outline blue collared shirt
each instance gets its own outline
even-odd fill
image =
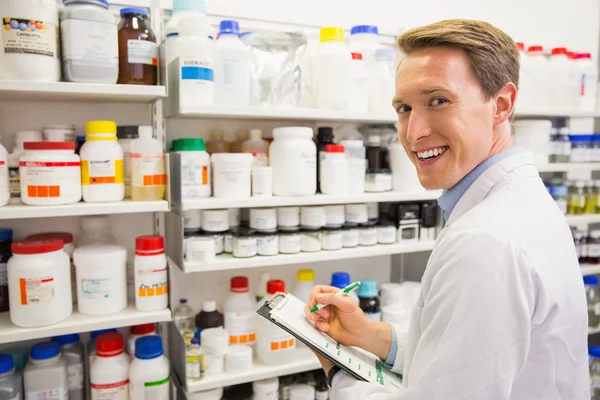
[[[440,207],[444,213],[444,220],[447,221],[454,208],[460,199],[477,178],[490,167],[496,163],[510,156],[522,153],[524,151],[520,148],[511,148],[489,158],[476,167],[464,177],[453,187],[442,194],[438,201]],[[398,349],[398,341],[396,331],[393,325],[390,324],[392,331],[392,342],[391,347],[385,362],[388,367],[392,367],[395,362]]]

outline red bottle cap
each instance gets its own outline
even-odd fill
[[[144,335],[149,334],[155,332],[155,325],[151,323],[147,324],[146,324],[131,326],[130,329],[130,333],[134,335]]]
[[[516,42],[516,44],[518,48],[520,51],[524,51],[525,49],[524,43],[522,42]]]
[[[41,233],[28,236],[26,240],[53,240],[55,239],[62,240],[64,244],[68,244],[73,242],[73,234],[66,232],[44,232],[46,233]]]
[[[245,293],[249,291],[249,282],[247,277],[243,276],[237,276],[232,278],[231,279],[231,291],[235,293]]]
[[[47,253],[57,251],[63,249],[64,245],[62,240],[58,239],[34,240],[27,239],[21,241],[13,242],[11,246],[12,253],[15,254],[27,255]]]
[[[575,55],[574,59],[591,59],[591,53],[579,53]]]
[[[528,53],[537,52],[543,52],[543,47],[539,45],[533,45],[528,48]]]
[[[267,293],[270,294],[274,294],[278,292],[285,292],[285,282],[282,280],[271,280],[267,282]]]
[[[567,55],[567,49],[564,47],[558,47],[552,49],[551,54],[552,56],[557,55]]]
[[[140,236],[136,238],[136,255],[147,256],[152,256],[157,255],[164,254],[164,238],[159,235],[148,235],[144,236]]]
[[[353,52],[354,53],[351,53],[353,61],[354,60],[362,60],[363,58],[362,54],[361,53],[357,53]]]
[[[343,145],[335,144],[327,144],[325,147],[325,148],[326,153],[344,153],[344,147]]]
[[[113,357],[122,354],[124,351],[124,338],[120,333],[116,332],[111,332],[109,333],[104,333],[97,337],[96,342],[96,352],[97,356],[102,357]]]
[[[22,147],[26,150],[75,150],[75,142],[24,142]]]

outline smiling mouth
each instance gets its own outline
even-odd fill
[[[431,149],[421,152],[415,152],[415,155],[416,153],[418,159],[423,161],[435,159],[443,154],[447,151],[449,147],[447,146],[443,146]]]

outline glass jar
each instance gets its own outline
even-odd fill
[[[593,201],[594,209],[593,213],[596,214],[600,214],[600,180],[595,180],[594,183],[594,193],[595,193]]]
[[[587,162],[589,152],[590,152],[592,143],[590,135],[570,135],[571,151],[569,161],[572,163],[582,163]]]
[[[377,233],[377,227],[373,224],[360,224],[358,229],[359,233],[359,244],[362,246],[369,246],[376,245],[378,240]]]
[[[585,186],[584,190],[586,198],[585,205],[585,214],[593,214],[596,212],[596,208],[598,195],[598,188],[595,186],[594,181],[585,181]]]
[[[251,257],[256,256],[258,251],[257,244],[257,240],[256,231],[249,229],[241,229],[233,236],[233,256],[237,258],[247,258]]]
[[[280,231],[279,236],[279,253],[284,254],[295,254],[300,252],[302,248],[302,240],[301,235],[299,229],[294,231],[289,230],[287,231]]]
[[[224,250],[224,233],[220,233],[208,232],[203,231],[199,234],[195,236],[208,237],[209,237],[213,239],[215,243],[215,255],[222,254]]]
[[[257,251],[258,255],[265,256],[270,256],[279,254],[278,237],[276,230],[271,232],[257,232]]]
[[[156,38],[151,28],[148,11],[144,9],[131,7],[120,9],[121,19],[118,29],[119,57],[119,75],[117,84],[126,84],[157,85],[158,48],[156,42]]]
[[[568,189],[568,203],[567,214],[573,215],[577,215],[584,214],[585,210],[585,204],[586,198],[584,189],[585,185],[584,181],[577,181],[573,182],[570,182]]]
[[[588,313],[588,326],[591,328],[597,328],[600,324],[600,294],[598,290],[598,278],[594,276],[585,276],[583,279],[586,293]]]
[[[589,373],[590,377],[591,397],[592,400],[600,400],[600,347],[596,346],[591,346],[588,351],[590,356],[589,363]]]
[[[359,246],[359,233],[357,225],[353,224],[345,224],[342,231],[343,239],[343,248],[351,248]]]
[[[567,214],[568,196],[568,189],[566,185],[562,184],[563,185],[551,186],[548,188],[549,192],[555,201],[557,205],[563,214]]]

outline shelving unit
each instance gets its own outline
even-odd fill
[[[588,331],[588,335],[592,335],[600,332],[600,327],[596,328],[589,328]]]
[[[571,225],[586,224],[591,224],[600,223],[600,214],[587,214],[583,215],[566,215],[567,222]]]
[[[561,172],[584,171],[600,171],[600,163],[550,163],[546,164],[535,164],[539,172]]]
[[[583,276],[594,275],[600,274],[600,265],[581,264],[581,271]]]
[[[73,333],[77,333],[103,329],[125,327],[133,325],[171,321],[171,311],[168,309],[152,312],[144,312],[138,311],[134,306],[130,306],[119,313],[106,315],[96,316],[83,315],[75,311],[69,318],[62,322],[51,325],[33,328],[23,328],[13,325],[10,320],[8,311],[0,314],[0,344],[15,342],[19,341],[43,338]]]

